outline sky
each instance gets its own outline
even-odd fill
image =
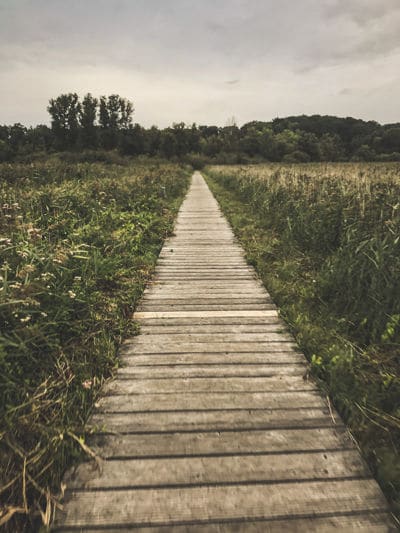
[[[82,96],[88,92],[96,96],[116,93],[133,101],[135,109],[134,121],[146,126],[157,125],[163,128],[175,122],[227,125],[234,117],[239,126],[251,120],[265,120],[299,114],[328,114],[353,117],[387,123],[400,121],[400,0],[0,0],[0,124],[22,123],[28,125],[50,122],[46,109],[49,99],[65,92],[76,92]]]

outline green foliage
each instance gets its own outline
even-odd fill
[[[164,238],[171,231],[174,215],[188,183],[188,175],[184,168],[169,164],[104,165],[97,163],[68,163],[54,159],[34,165],[0,165],[0,208],[0,399],[0,494],[8,512],[27,513],[53,507],[63,469],[75,458],[84,443],[80,435],[100,386],[118,364],[117,350],[122,338],[136,330],[130,317],[151,273]],[[16,531],[19,523],[10,521],[10,531]]]
[[[399,165],[330,164],[326,165],[279,165],[236,167],[209,167],[207,171],[212,187],[228,216],[246,251],[249,260],[257,269],[311,364],[313,372],[333,401],[357,439],[366,458],[396,510],[400,511],[400,473],[397,467],[400,437],[400,250]]]
[[[59,149],[67,149],[75,146],[78,138],[79,120],[79,115],[81,108],[78,95],[75,93],[71,93],[67,94],[63,94],[49,101],[49,105],[47,109],[51,116],[52,128],[55,138],[55,146]]]
[[[181,122],[161,130],[154,126],[148,129],[136,124],[132,125],[133,103],[118,95],[102,96],[98,100],[89,93],[80,101],[75,92],[52,99],[48,108],[52,117],[52,130],[43,125],[28,129],[19,124],[11,126],[0,126],[0,161],[8,161],[36,150],[45,151],[54,149],[79,151],[89,149],[118,150],[124,155],[148,155],[181,160],[196,155],[207,158],[208,163],[235,164],[264,162],[305,163],[312,161],[400,161],[399,124],[381,125],[375,122],[321,115],[289,117],[268,122],[252,121],[239,128],[234,122],[224,127],[188,125]]]

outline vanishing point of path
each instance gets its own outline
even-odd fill
[[[90,443],[103,459],[100,465],[84,463],[68,475],[64,511],[58,513],[55,530],[68,531],[225,532],[331,532],[344,531],[383,532],[394,531],[385,499],[346,432],[341,420],[307,377],[307,363],[279,318],[276,308],[252,269],[245,262],[243,252],[201,175],[195,172],[190,190],[179,212],[174,236],[166,242],[160,255],[156,274],[135,316],[141,326],[141,334],[126,341],[121,352],[123,364],[116,377],[107,387],[91,422],[99,430]]]

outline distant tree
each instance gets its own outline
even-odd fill
[[[63,94],[55,99],[51,99],[47,109],[51,116],[52,130],[54,134],[56,148],[63,150],[64,149],[70,149],[75,147],[77,142],[79,131],[79,121],[80,105],[77,93],[70,93],[68,94]]]
[[[255,128],[248,128],[245,133],[241,136],[239,144],[240,150],[249,156],[253,156],[260,155],[262,151],[263,139],[262,133]]]
[[[0,138],[0,162],[6,162],[11,161],[14,155],[9,144],[4,140]]]
[[[169,158],[173,157],[173,156],[177,155],[178,149],[178,144],[174,133],[171,128],[167,128],[161,132],[160,143],[160,152],[164,157]]]
[[[374,150],[368,145],[362,145],[357,149],[352,157],[352,161],[372,161],[376,160],[376,154]]]
[[[320,161],[321,157],[321,150],[319,145],[318,138],[315,134],[301,131],[300,136],[298,140],[298,147],[300,151],[306,154],[311,161]]]
[[[130,127],[121,131],[119,142],[119,149],[122,154],[127,155],[133,155],[133,156],[145,153],[146,149],[146,130],[138,124],[133,125],[135,126],[130,125]]]
[[[400,127],[393,127],[385,130],[382,137],[381,143],[382,147],[385,152],[400,152]]]
[[[240,137],[240,130],[235,123],[224,127],[219,130],[219,136],[222,140],[223,146],[223,151],[228,152],[233,152],[237,153],[240,149],[239,147]]]
[[[99,114],[99,121],[101,129],[101,143],[104,148],[109,149],[115,148],[118,144],[119,132],[122,129],[127,129],[132,122],[132,116],[134,109],[133,104],[126,99],[114,94],[107,97],[103,96],[100,97]]]
[[[287,154],[282,158],[282,162],[287,163],[306,163],[310,162],[311,159],[309,155],[303,151],[299,150],[296,150],[292,152]]]
[[[10,147],[15,153],[19,151],[26,143],[26,136],[28,129],[19,123],[16,123],[8,128],[8,142]]]
[[[96,148],[98,139],[97,140],[96,118],[97,114],[98,100],[89,93],[87,93],[83,99],[79,110],[80,134],[80,145],[84,148]]]
[[[201,144],[201,149],[202,153],[206,155],[211,157],[215,156],[222,151],[224,146],[222,138],[217,135],[213,135],[202,140],[200,144]]]
[[[321,160],[326,161],[340,161],[345,159],[345,152],[343,144],[341,139],[339,135],[326,133],[321,137],[319,143],[321,154]]]
[[[120,108],[120,115],[119,124],[120,128],[125,129],[129,127],[132,123],[132,116],[134,112],[134,110],[133,103],[126,99],[121,97],[119,98]]]
[[[276,149],[275,147],[277,159],[280,162],[285,156],[298,150],[298,142],[301,135],[297,132],[291,131],[290,129],[286,129],[281,132],[275,135],[274,141],[275,139]]]
[[[207,138],[213,136],[218,136],[219,132],[219,128],[216,126],[207,126],[203,125],[198,127],[199,131],[202,138]]]
[[[28,129],[25,136],[26,138],[26,144],[31,152],[40,151],[46,151],[50,150],[53,144],[54,140],[53,136],[52,131],[47,125],[38,125]]]
[[[150,155],[154,156],[160,151],[161,135],[162,135],[160,131],[156,126],[152,126],[149,130],[146,130],[146,152]]]

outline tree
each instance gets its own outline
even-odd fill
[[[132,122],[132,116],[134,109],[133,104],[126,99],[114,94],[107,97],[103,96],[100,97],[99,116],[99,121],[101,128],[101,143],[104,148],[109,149],[117,148],[118,143],[120,129],[127,129]]]
[[[400,127],[394,127],[386,130],[383,134],[381,143],[384,151],[391,152],[400,152]]]
[[[119,142],[119,148],[120,152],[124,155],[137,155],[145,153],[145,144],[146,140],[145,135],[147,131],[138,124],[133,125],[135,126],[130,125],[130,127],[121,131]]]
[[[326,133],[321,138],[319,143],[321,152],[321,161],[340,161],[344,159],[345,153],[344,149],[343,144],[339,135]]]
[[[87,93],[83,99],[79,115],[81,131],[80,132],[80,143],[83,148],[96,148],[97,144],[96,117],[97,114],[98,100],[89,93]]]
[[[176,137],[169,127],[161,132],[160,145],[160,150],[162,155],[168,158],[174,157],[177,153],[178,145]]]
[[[49,101],[49,105],[47,109],[51,116],[52,130],[54,134],[56,147],[61,150],[70,149],[76,146],[79,130],[79,121],[80,105],[77,93],[70,93],[68,94],[63,94],[56,98]]]

